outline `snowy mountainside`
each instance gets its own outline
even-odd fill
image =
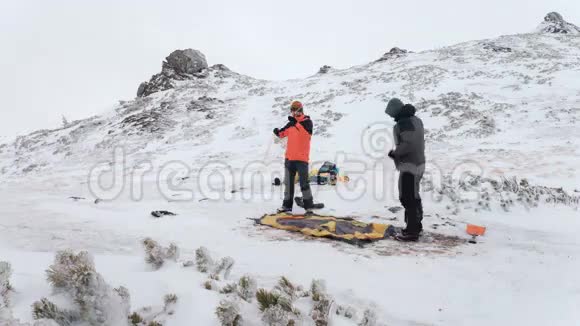
[[[172,80],[171,88],[119,104],[114,112],[71,123],[58,130],[42,130],[17,138],[15,142],[0,146],[0,170],[5,178],[35,173],[50,175],[54,172],[77,170],[81,175],[93,162],[111,158],[111,148],[123,146],[131,163],[145,159],[163,163],[170,152],[189,151],[199,164],[210,158],[238,156],[249,161],[256,159],[248,151],[268,152],[272,129],[283,124],[289,101],[295,98],[304,101],[307,112],[315,122],[315,137],[313,143],[313,160],[325,160],[338,150],[357,154],[361,159],[360,140],[362,130],[374,123],[388,120],[382,111],[389,98],[396,96],[416,105],[428,128],[429,158],[445,167],[458,157],[439,154],[450,152],[487,164],[494,158],[500,158],[503,172],[516,173],[523,169],[535,172],[537,177],[549,174],[564,180],[578,180],[572,171],[576,163],[565,158],[577,156],[579,133],[577,125],[580,114],[580,92],[574,85],[580,66],[580,37],[571,34],[534,33],[498,37],[494,39],[467,42],[439,49],[417,53],[401,53],[364,65],[342,70],[334,69],[301,80],[277,81],[259,80],[233,72],[221,65],[206,68],[203,75],[180,80]],[[542,144],[529,152],[530,140],[538,141]],[[552,173],[544,169],[548,164]]]

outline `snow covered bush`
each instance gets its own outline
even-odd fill
[[[31,325],[34,326],[60,326],[54,320],[46,319],[40,319],[42,320],[37,320]],[[14,326],[27,326],[30,324],[26,324],[18,325],[20,324],[15,324]],[[12,326],[11,325],[6,325],[8,326]]]
[[[96,326],[119,325],[126,325],[128,312],[130,308],[128,291],[124,288],[114,289],[107,284],[100,274],[96,272],[92,257],[85,251],[75,254],[70,251],[59,251],[56,255],[54,262],[47,270],[47,277],[55,292],[67,295],[74,303],[74,309],[70,310],[60,309],[46,298],[32,304],[35,318],[43,318],[52,319],[61,325],[67,325],[67,322],[80,321]]]
[[[9,305],[9,295],[12,287],[9,281],[12,273],[11,265],[7,262],[1,261],[0,264],[0,309]]]
[[[144,321],[143,317],[136,312],[134,312],[129,316],[129,320],[131,324],[132,325],[139,325]]]
[[[201,247],[196,250],[195,254],[196,266],[198,271],[203,273],[207,273],[208,272],[213,268],[214,264],[214,262],[210,254],[208,249],[204,247]]]
[[[318,280],[316,279],[312,281],[310,289],[311,295],[313,301],[318,301],[324,297],[326,296],[326,285],[324,281],[325,280]]]
[[[332,300],[325,295],[320,296],[318,301],[316,301],[313,307],[310,315],[312,318],[316,326],[327,326],[329,323],[329,319],[330,311],[332,304]]]
[[[228,279],[232,269],[235,262],[233,258],[229,257],[223,257],[219,262],[214,268],[211,277],[214,279],[218,280],[221,274],[223,273],[224,277],[224,279]]]
[[[124,315],[129,315],[130,311],[130,294],[128,289],[122,286],[121,286],[117,288],[114,288],[114,290],[121,299],[123,303],[124,304],[120,307],[124,310]]]
[[[177,295],[173,294],[168,294],[163,297],[163,306],[149,306],[141,308],[131,314],[128,318],[131,325],[136,326],[144,326],[163,325],[168,317],[174,314],[175,307],[178,301]]]
[[[527,209],[537,207],[541,202],[576,207],[580,204],[580,196],[569,194],[561,188],[557,188],[533,185],[529,183],[527,179],[519,179],[515,177],[495,179],[467,174],[462,180],[453,179],[450,175],[444,176],[437,188],[427,177],[422,184],[425,190],[433,192],[435,201],[448,201],[447,208],[452,214],[457,215],[461,209],[472,209],[476,211],[484,210],[489,211],[499,206],[502,210],[507,212],[513,207],[518,205]]]
[[[291,317],[288,311],[287,311],[279,305],[273,305],[264,310],[261,319],[264,325],[271,326],[288,326],[290,322]]]
[[[7,318],[3,319],[2,320],[0,315],[0,321],[2,322],[1,326],[58,326],[60,325],[53,320],[48,319],[44,319],[33,321],[35,322],[31,324],[29,323],[23,323],[18,320],[11,318]]]
[[[228,300],[222,300],[217,307],[215,312],[217,316],[221,326],[242,326],[242,318],[240,314],[240,309],[239,305],[236,301]]]
[[[13,290],[9,280],[12,273],[11,265],[7,262],[2,261],[0,264],[0,326],[52,326],[67,325],[65,324],[60,324],[51,319],[45,319],[41,317],[32,324],[28,323],[23,323],[13,317],[12,312],[9,308],[10,300],[9,295]]]
[[[336,314],[340,316],[343,316],[349,319],[353,319],[356,318],[356,311],[353,307],[349,306],[344,307],[346,306],[339,305],[336,310]]]
[[[290,300],[276,291],[268,291],[264,289],[259,289],[256,294],[259,309],[262,313],[262,321],[267,325],[291,325],[295,324],[295,319],[301,314],[298,310],[294,308]]]
[[[195,264],[193,260],[189,260],[182,262],[182,266],[185,267],[190,267],[194,265]]]
[[[174,313],[174,309],[176,304],[177,304],[178,298],[176,294],[168,294],[164,296],[164,306],[163,311],[168,314],[171,315]]]
[[[219,286],[218,285],[215,281],[210,279],[211,280],[207,280],[203,283],[203,287],[207,290],[213,290],[217,291],[219,290]]]
[[[71,325],[74,322],[80,320],[80,315],[78,312],[61,309],[45,297],[40,300],[33,303],[32,308],[32,312],[33,318],[38,320],[43,319],[47,319],[55,321],[58,325],[65,326]]]
[[[274,289],[280,293],[285,296],[291,301],[297,300],[299,288],[289,281],[289,279],[283,276],[282,276],[278,282]]]
[[[162,246],[151,238],[145,238],[142,242],[145,248],[146,256],[146,262],[152,265],[154,268],[159,269],[164,263],[166,259],[170,259],[176,261],[179,256],[179,252],[178,248],[176,244],[172,243],[166,248]]]
[[[208,249],[204,247],[201,247],[196,250],[195,255],[196,266],[198,271],[204,273],[210,273],[210,278],[215,280],[219,280],[221,275],[223,274],[224,279],[228,279],[230,275],[232,269],[235,262],[233,258],[229,257],[225,257],[216,262],[211,256]]]
[[[253,298],[256,296],[257,288],[257,284],[256,279],[248,275],[244,275],[239,279],[237,289],[237,293],[239,297],[248,302],[252,302]]]
[[[12,312],[9,307],[10,301],[10,292],[12,291],[12,287],[10,283],[10,279],[12,272],[11,265],[7,262],[1,261],[0,264],[0,321],[4,323],[9,323],[8,325],[20,326],[21,325],[12,319]]]
[[[268,291],[264,289],[259,289],[256,293],[256,298],[258,302],[259,308],[261,311],[265,311],[266,309],[275,305],[281,306],[285,311],[290,312],[296,312],[292,305],[292,302],[286,298],[275,291]]]
[[[237,284],[235,283],[230,283],[221,288],[219,291],[222,294],[228,294],[237,293]]]
[[[375,311],[370,309],[366,309],[364,312],[362,320],[358,323],[358,326],[377,326],[377,317]]]

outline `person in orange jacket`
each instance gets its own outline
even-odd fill
[[[313,129],[313,123],[309,116],[304,114],[302,102],[294,101],[291,105],[291,114],[288,118],[289,121],[282,129],[276,128],[273,131],[276,136],[280,138],[288,137],[288,141],[285,156],[285,173],[284,182],[285,186],[283,203],[282,207],[278,209],[278,212],[292,212],[294,191],[296,173],[298,174],[300,187],[303,195],[304,207],[309,214],[313,206],[313,198],[309,180],[309,170],[308,166],[309,162],[310,145]]]

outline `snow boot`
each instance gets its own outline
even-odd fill
[[[415,242],[419,240],[419,234],[415,233],[402,233],[400,234],[395,236],[395,239],[402,242]]]
[[[289,215],[292,211],[292,208],[288,208],[288,207],[283,206],[277,209],[277,213],[289,213]]]
[[[401,232],[402,235],[406,235],[410,233],[409,232],[406,228],[404,229],[402,229]],[[418,233],[418,235],[421,235],[423,233],[423,229],[421,228]]]

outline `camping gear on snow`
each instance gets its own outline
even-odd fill
[[[286,213],[278,213],[276,214],[267,214],[256,220],[256,224],[268,226],[287,231],[300,232],[305,235],[317,237],[324,237],[348,242],[354,244],[379,240],[395,235],[395,228],[391,225],[387,224],[369,223],[360,222],[352,218],[341,218],[332,216],[312,215],[290,215]]]
[[[469,223],[466,227],[466,232],[473,237],[467,242],[474,244],[477,243],[475,239],[479,236],[485,235],[486,227],[470,224]]]
[[[337,176],[339,172],[337,167],[334,163],[326,161],[326,163],[325,161],[319,170],[318,168],[317,177],[317,184],[324,184],[336,185],[337,180]],[[322,178],[326,178],[325,179],[324,183]]]
[[[485,231],[486,231],[486,227],[474,225],[472,224],[468,224],[466,228],[466,232],[470,235],[475,236],[479,236],[484,235]]]
[[[294,198],[295,202],[299,207],[304,208],[304,202],[302,197],[296,197]],[[320,209],[324,208],[324,204],[322,203],[313,203],[313,205],[312,209]]]
[[[326,161],[319,169],[314,169],[310,170],[309,175],[309,183],[313,184],[324,185],[330,184],[331,185],[335,185],[339,182],[349,182],[350,180],[348,176],[343,176],[339,175],[339,171],[338,167],[334,163]],[[295,177],[294,183],[298,183],[298,177]]]
[[[348,182],[349,178],[345,176],[339,176],[339,170],[335,163],[330,162],[326,160],[319,169],[314,169],[310,171],[310,183],[315,183],[319,185],[327,185],[325,184],[336,185],[337,181],[344,182]]]
[[[165,216],[174,216],[178,214],[176,214],[165,210],[161,210],[159,211],[153,211],[152,210],[151,215],[157,218],[159,218]]]

